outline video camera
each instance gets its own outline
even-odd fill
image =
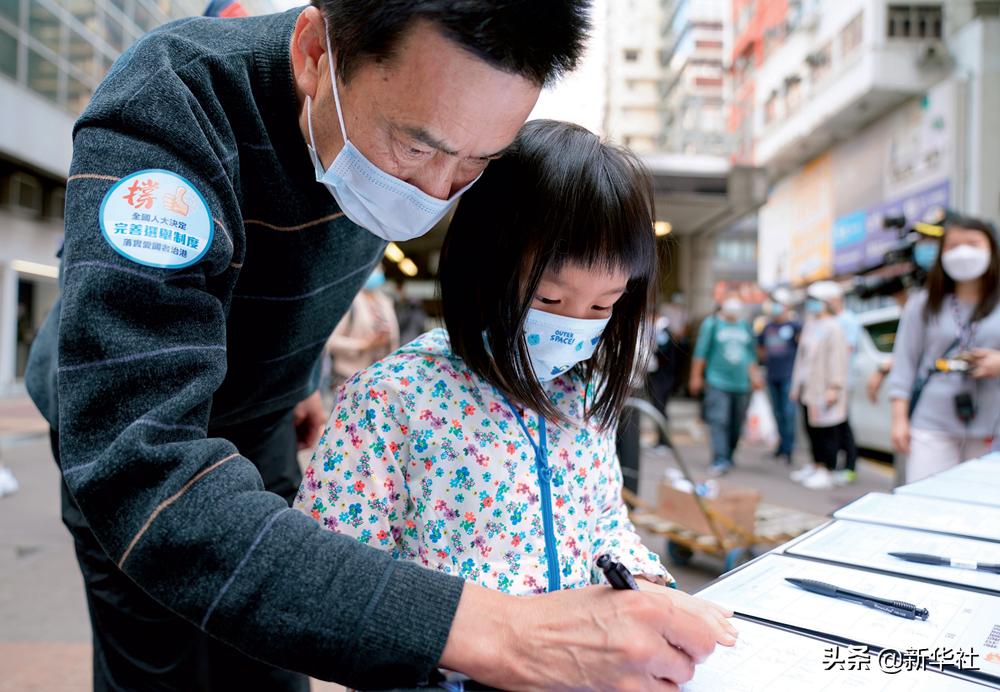
[[[883,217],[883,227],[887,229],[896,229],[900,243],[885,253],[883,260],[880,264],[867,270],[864,275],[858,276],[855,281],[854,290],[858,297],[865,300],[878,296],[889,297],[923,285],[927,276],[927,270],[916,263],[914,259],[914,250],[919,242],[939,238],[943,235],[944,224],[949,215],[948,210],[940,209],[931,214],[929,221],[919,221],[909,225],[904,215]],[[867,276],[889,267],[905,267],[910,270],[891,276]]]

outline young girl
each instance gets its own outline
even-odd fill
[[[637,159],[576,125],[536,120],[525,125],[512,152],[489,166],[480,182],[465,194],[448,231],[439,265],[445,327],[429,332],[346,382],[305,477],[295,505],[330,528],[408,560],[505,592],[527,594],[604,582],[596,558],[606,553],[643,579],[662,584],[673,582],[656,555],[644,547],[629,520],[621,497],[622,479],[614,448],[614,426],[629,390],[638,336],[652,309],[657,266],[650,183]]]
[[[1000,378],[978,364],[992,350],[1000,348],[1000,257],[995,229],[983,220],[953,216],[946,221],[939,254],[928,274],[926,289],[909,299],[898,329],[888,383],[893,412],[892,441],[899,453],[907,454],[906,479],[910,483],[944,470],[960,462],[987,453],[1000,421]],[[939,371],[936,360],[968,361],[972,367],[970,372]]]

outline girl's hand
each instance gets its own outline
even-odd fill
[[[894,417],[891,435],[892,444],[895,450],[901,454],[908,455],[910,452],[910,427],[909,420],[905,417]]]

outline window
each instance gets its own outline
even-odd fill
[[[870,324],[865,326],[865,329],[868,333],[873,343],[879,352],[888,354],[892,353],[895,341],[896,334],[898,327],[898,320],[893,319],[888,321]]]
[[[823,46],[806,57],[806,63],[809,65],[811,81],[815,84],[821,82],[830,72],[830,68],[832,49],[831,43],[827,42]]]
[[[901,5],[890,5],[887,14],[887,36],[891,38],[925,38],[940,39],[943,35],[943,10],[941,5],[923,5],[919,6]]]
[[[8,198],[9,206],[41,214],[42,210],[42,187],[38,179],[33,176],[19,172],[14,172],[8,180]]]
[[[20,4],[20,0],[0,0],[0,17],[3,17],[9,20],[12,24],[17,25],[19,24],[20,12],[19,13]]]
[[[639,58],[640,51],[637,49],[626,49],[623,51],[624,57],[625,62],[637,62]]]
[[[64,218],[65,206],[65,188],[61,186],[57,186],[52,191],[49,197],[49,205],[47,213],[48,216],[55,219],[60,219]]]
[[[772,91],[765,103],[764,123],[768,124],[776,120],[778,113],[777,115],[778,96],[776,91]]]
[[[40,4],[32,3],[29,18],[29,34],[44,46],[55,52],[60,52],[60,40],[61,24],[55,14]]]
[[[35,51],[31,49],[28,54],[28,87],[55,102],[58,98],[59,90],[59,75],[55,64]]]
[[[17,78],[17,60],[18,44],[16,38],[12,36],[0,29],[0,74],[3,74],[13,79]]]
[[[859,13],[845,26],[840,35],[841,53],[841,57],[845,58],[851,55],[861,44],[863,40],[863,13]]]

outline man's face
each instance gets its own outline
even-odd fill
[[[393,55],[386,61],[366,60],[355,68],[348,82],[338,81],[341,106],[348,138],[375,166],[437,198],[446,199],[473,180],[510,145],[537,100],[541,87],[525,78],[496,69],[447,38],[428,22],[418,22],[402,36]],[[292,55],[299,95],[312,94],[315,145],[324,167],[328,167],[344,145],[334,100],[322,17],[314,7],[305,9],[293,36]],[[304,106],[300,120],[304,136],[309,137]]]

